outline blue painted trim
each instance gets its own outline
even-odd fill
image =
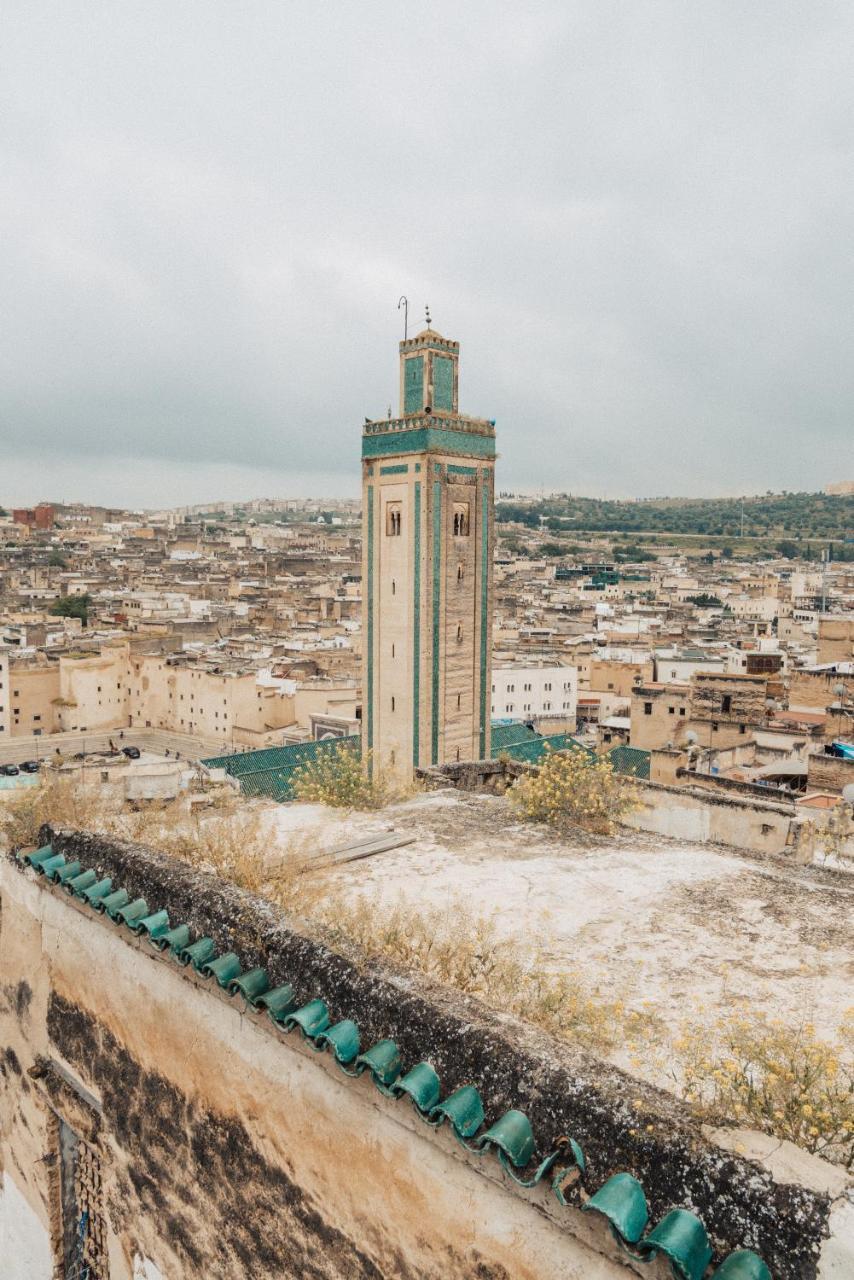
[[[469,476],[477,476],[477,468],[453,464],[448,464],[447,468],[448,474],[457,474]]]
[[[413,650],[413,763],[416,768],[420,763],[420,671],[421,667],[420,646],[421,565],[421,483],[417,480],[414,485],[414,550]]]
[[[408,473],[408,464],[396,464],[398,465],[381,466],[379,472],[381,476],[385,475],[404,474]]]

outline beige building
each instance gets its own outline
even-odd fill
[[[488,757],[490,749],[491,621],[491,580],[493,549],[494,422],[459,414],[459,345],[430,328],[400,344],[400,417],[366,422],[362,440],[364,644],[363,656],[364,752],[373,752],[382,770],[406,780],[414,767]]]
[[[692,687],[686,684],[648,682],[631,690],[630,733],[630,745],[645,750],[673,747],[681,742],[687,729]]]
[[[819,663],[851,662],[854,658],[854,616],[821,616],[818,621],[818,648],[817,659]]]

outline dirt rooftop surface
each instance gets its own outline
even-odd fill
[[[492,916],[499,934],[541,947],[549,968],[574,972],[606,999],[619,999],[662,1022],[662,1030],[677,1035],[683,1020],[712,1019],[746,1001],[752,1009],[796,1026],[811,1021],[820,1035],[833,1036],[851,999],[854,966],[854,879],[842,872],[756,857],[726,847],[692,844],[623,829],[616,835],[557,838],[542,825],[518,822],[503,798],[440,790],[371,814],[338,815],[314,805],[284,805],[271,814],[279,849],[293,842],[333,848],[391,830],[416,839],[404,846],[344,864],[334,872],[334,882],[349,897],[364,896],[384,907],[402,900],[417,907],[456,909]],[[617,1049],[611,1060],[663,1084],[660,1068],[639,1064],[628,1050]]]

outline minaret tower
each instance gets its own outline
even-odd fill
[[[400,782],[410,779],[414,767],[487,758],[490,752],[492,573],[495,440],[494,421],[461,416],[458,407],[459,343],[444,338],[429,325],[426,330],[400,343],[400,417],[364,423],[362,443],[363,542],[363,706],[362,743],[378,768]]]

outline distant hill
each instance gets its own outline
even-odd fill
[[[501,499],[496,503],[496,518],[503,522],[518,522],[534,529],[544,523],[549,530],[578,533],[615,532],[657,534],[665,533],[738,538],[742,531],[742,506],[744,519],[743,529],[745,538],[803,538],[838,541],[854,536],[854,495],[819,493],[768,494],[742,498],[665,498],[619,501],[560,495],[539,500]]]

